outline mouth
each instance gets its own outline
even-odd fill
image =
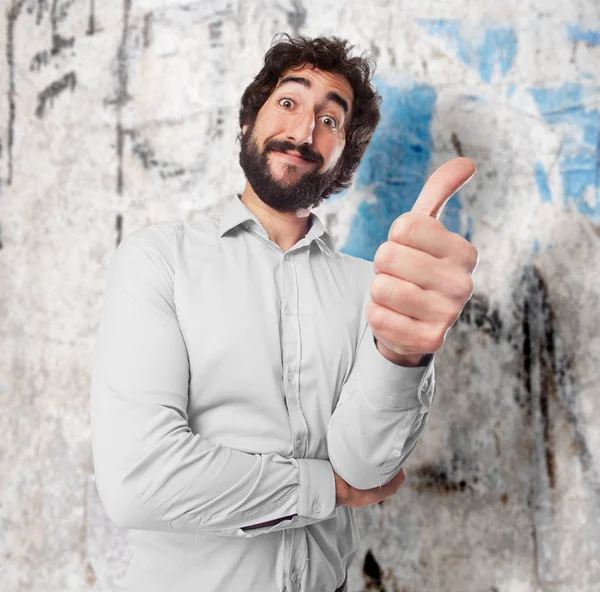
[[[317,163],[313,162],[315,161],[305,159],[297,153],[291,152],[284,152],[273,150],[272,152],[276,155],[282,159],[294,164],[309,165],[311,166]]]

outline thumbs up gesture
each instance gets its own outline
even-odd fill
[[[454,324],[473,292],[473,274],[478,262],[478,253],[475,247],[460,235],[449,231],[438,219],[446,203],[455,192],[473,177],[476,170],[475,164],[467,158],[455,158],[443,164],[428,179],[410,212],[400,215],[391,226],[387,240],[377,250],[373,263],[376,274],[370,286],[371,299],[367,305],[366,315],[380,352],[389,360],[402,365],[417,365],[423,354],[436,352],[443,345],[447,332]]]

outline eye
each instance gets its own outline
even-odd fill
[[[339,124],[337,120],[333,117],[326,115],[325,115],[321,117],[321,120],[326,127],[329,127],[333,129],[337,129]]]
[[[283,98],[278,101],[280,105],[286,109],[290,109],[294,107],[294,103],[291,99],[287,98]]]

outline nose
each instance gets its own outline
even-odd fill
[[[311,113],[307,112],[300,112],[291,120],[287,132],[287,139],[299,144],[312,144],[313,140],[313,132],[315,125],[315,119]]]

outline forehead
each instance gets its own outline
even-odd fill
[[[336,92],[345,99],[350,105],[354,96],[353,90],[347,78],[342,74],[325,71],[310,65],[286,70],[279,79],[279,81],[288,76],[301,77],[308,79],[311,84],[311,90],[325,95],[332,91]]]

